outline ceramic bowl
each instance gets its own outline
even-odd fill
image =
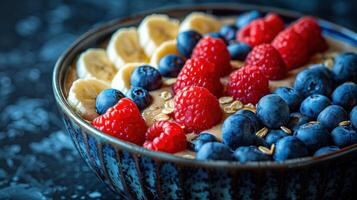
[[[279,163],[275,162],[254,162],[246,164],[242,164],[223,161],[200,161],[171,155],[166,153],[150,151],[138,146],[113,138],[98,131],[75,113],[66,101],[66,97],[68,89],[66,85],[68,75],[71,64],[81,52],[88,48],[98,46],[110,37],[113,32],[119,28],[132,25],[137,26],[146,15],[154,13],[162,13],[182,19],[186,15],[193,11],[201,11],[211,13],[218,16],[233,16],[245,11],[255,9],[265,13],[271,11],[278,13],[288,22],[295,20],[301,15],[294,12],[271,8],[233,4],[213,4],[198,6],[167,8],[150,11],[110,22],[87,32],[82,36],[66,51],[62,55],[57,62],[53,74],[53,88],[55,97],[67,131],[70,135],[77,149],[85,161],[101,180],[116,192],[121,198],[128,199],[353,199],[353,191],[357,186],[357,144],[330,155],[316,158],[311,157],[291,160]],[[319,20],[325,35],[350,45],[357,47],[357,34],[340,26],[323,20]]]

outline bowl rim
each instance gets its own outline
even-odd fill
[[[329,161],[331,161],[344,156],[351,155],[357,152],[357,144],[352,145],[336,152],[324,156],[316,157],[307,157],[287,160],[282,162],[272,161],[260,161],[256,162],[240,163],[236,161],[224,161],[208,160],[204,161],[172,155],[168,153],[148,150],[140,146],[126,142],[105,134],[96,129],[83,119],[75,112],[71,108],[66,99],[64,92],[63,84],[60,78],[68,73],[68,66],[64,65],[69,56],[76,50],[76,47],[85,42],[96,35],[109,29],[115,25],[119,26],[121,24],[125,25],[125,22],[137,19],[142,19],[146,16],[153,13],[169,13],[175,11],[183,11],[210,10],[232,10],[241,11],[258,10],[262,12],[275,12],[282,15],[292,17],[298,17],[304,15],[297,12],[279,8],[247,4],[231,3],[210,3],[207,4],[171,6],[167,6],[156,9],[149,10],[117,19],[112,20],[101,25],[93,28],[83,34],[68,47],[61,55],[58,59],[53,70],[52,83],[53,90],[57,105],[70,119],[85,129],[87,133],[93,134],[103,140],[103,144],[115,144],[119,149],[124,150],[137,155],[147,156],[157,161],[172,162],[182,166],[229,169],[241,169],[252,170],[271,169],[294,168],[298,168]],[[349,35],[353,38],[357,38],[357,34],[348,29],[333,23],[318,18],[320,23],[331,27],[331,29],[344,34]]]

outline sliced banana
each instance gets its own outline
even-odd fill
[[[168,54],[174,54],[179,55],[176,44],[176,40],[171,40],[169,41],[163,42],[154,52],[150,60],[150,65],[154,67],[157,67],[161,58]]]
[[[221,23],[215,16],[201,12],[193,12],[187,16],[181,24],[179,29],[180,33],[181,31],[194,30],[198,32],[203,35],[208,33],[211,32],[216,32],[220,31]]]
[[[116,89],[119,90],[125,94],[130,88],[131,87],[130,80],[131,75],[135,68],[147,64],[145,63],[128,63],[119,69],[119,70],[112,80],[111,87]]]
[[[87,120],[91,121],[98,116],[97,112],[96,111],[95,104],[97,95],[102,91],[108,88],[110,88],[110,85],[103,81],[93,78],[87,78],[85,79],[79,79],[73,82],[72,86],[71,86],[67,100],[71,107],[82,117]]]
[[[127,63],[136,62],[147,62],[149,58],[145,55],[144,51],[140,45],[137,30],[134,26],[129,28],[121,28],[114,33],[109,42],[107,49],[107,53],[109,58],[115,65],[117,69],[118,69]]]
[[[158,14],[154,14],[148,16],[144,18],[140,25],[139,24],[138,31],[140,44],[144,49],[146,55],[151,56],[156,49],[164,42],[166,41],[175,39],[178,33],[179,25],[179,21],[176,19],[170,18],[166,15]]]
[[[91,48],[80,54],[80,56],[76,64],[77,77],[82,78],[90,78],[90,77],[99,79],[104,81],[110,83],[116,72],[117,71],[114,66],[110,61],[107,56],[106,51],[103,49],[95,48]]]

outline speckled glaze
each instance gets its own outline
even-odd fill
[[[274,11],[282,15],[287,22],[295,20],[300,14],[281,10],[235,4],[217,4],[211,5],[161,9],[110,22],[87,33],[77,40],[59,59],[54,70],[53,81],[54,93],[67,131],[70,135],[77,149],[85,161],[102,180],[122,198],[127,199],[354,199],[353,190],[357,185],[357,144],[346,149],[324,157],[296,159],[279,163],[273,162],[254,162],[246,164],[232,163],[221,161],[198,161],[170,155],[165,153],[149,151],[141,147],[124,142],[103,134],[96,130],[71,110],[65,99],[66,93],[65,85],[66,77],[70,65],[79,53],[87,48],[97,46],[106,39],[117,29],[124,26],[137,25],[145,15],[153,13],[164,13],[174,17],[181,18],[193,10],[209,12],[219,16],[233,16],[247,10],[256,9],[263,12]],[[320,20],[321,25],[326,35],[353,45],[357,47],[357,34],[326,21]]]

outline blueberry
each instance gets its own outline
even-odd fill
[[[289,108],[287,103],[279,96],[275,94],[270,94],[261,98],[258,103],[257,108],[257,115],[263,124],[269,128],[276,129],[287,124],[289,119]]]
[[[331,105],[331,101],[325,96],[319,94],[315,94],[306,98],[301,104],[300,108],[300,112],[304,115],[312,119],[316,119],[320,112],[328,106]]]
[[[259,119],[255,113],[249,110],[242,109],[238,111],[234,114],[241,114],[249,118],[253,126],[254,130],[254,132],[255,132],[261,129],[262,127],[262,125]]]
[[[130,79],[131,85],[137,87],[141,87],[149,91],[153,90],[158,89],[162,86],[162,78],[159,71],[155,68],[151,66],[147,65],[143,65],[136,68],[132,73]]]
[[[158,69],[161,75],[165,77],[175,77],[177,76],[184,65],[185,62],[184,61],[181,57],[174,54],[169,54],[160,59],[158,66]]]
[[[202,37],[203,36],[199,33],[195,31],[191,30],[187,31],[184,31],[179,33],[177,37],[177,48],[180,54],[186,57],[186,58],[190,58],[191,55],[194,48],[199,41]]]
[[[222,129],[222,135],[223,143],[226,144],[233,149],[235,149],[240,146],[245,146],[252,145],[255,141],[255,133],[253,125],[251,121],[247,116],[240,114],[235,114],[230,116],[223,122]]]
[[[352,126],[338,126],[331,132],[331,136],[333,144],[341,148],[351,145],[356,144],[357,142],[357,131],[352,128]]]
[[[116,104],[120,99],[125,97],[125,95],[121,92],[119,90],[113,89],[107,89],[102,91],[101,91],[97,97],[96,98],[96,112],[101,115],[105,113],[108,109]]]
[[[288,124],[288,128],[289,128],[294,131],[296,131],[299,127],[300,126],[304,124],[309,122],[310,118],[304,115],[299,112],[293,112],[295,113],[291,113],[290,116]]]
[[[294,111],[298,109],[302,100],[303,100],[302,96],[293,88],[287,87],[279,87],[272,93],[274,93],[280,96],[289,106],[290,111]]]
[[[324,147],[323,147],[317,150],[313,155],[314,156],[319,156],[331,153],[335,151],[340,150],[340,148],[336,146],[326,146]]]
[[[233,158],[231,149],[226,145],[218,142],[208,142],[203,145],[197,153],[196,155],[196,159],[199,160],[232,160]]]
[[[280,129],[275,129],[277,130],[269,130],[269,131],[265,137],[265,140],[268,146],[272,146],[270,145],[274,144],[280,139],[284,137],[288,136],[285,132]]]
[[[220,30],[220,35],[224,37],[226,41],[230,41],[235,40],[236,36],[237,27],[233,25],[223,25]]]
[[[261,14],[259,11],[254,10],[252,11],[246,12],[239,15],[236,20],[236,26],[240,29],[247,25],[248,24],[252,21],[263,16]]]
[[[334,65],[332,69],[332,71],[335,76],[335,80],[340,83],[342,83],[348,81],[357,82],[357,54],[355,53],[349,52],[347,53],[342,53],[335,57],[334,61]]]
[[[355,129],[357,130],[357,106],[355,106],[350,113],[350,120]]]
[[[267,161],[271,160],[270,156],[260,151],[257,147],[253,146],[241,146],[243,147],[239,147],[234,151],[233,156],[235,159],[236,160],[242,163],[253,161]]]
[[[295,136],[286,136],[277,141],[275,148],[274,154],[273,156],[276,161],[283,161],[288,159],[304,157],[308,155],[308,150],[305,144]]]
[[[351,82],[347,82],[337,87],[334,91],[332,95],[332,100],[334,104],[340,105],[346,109],[347,110],[351,110],[356,104],[357,106],[357,84]]]
[[[295,136],[303,142],[309,150],[310,152],[314,152],[318,149],[324,146],[328,145],[328,143],[330,139],[330,134],[328,130],[322,125],[318,123],[307,123],[300,126],[295,133]]]
[[[336,127],[337,127],[340,122],[348,119],[348,114],[341,106],[335,105],[331,105],[322,110],[321,112],[318,116],[317,120],[324,126],[328,129],[331,130]]]
[[[212,32],[205,34],[204,37],[210,37],[220,39],[226,43],[227,43],[227,42],[224,37],[225,36],[223,36],[218,32]]]
[[[231,44],[227,47],[231,57],[231,59],[236,60],[244,61],[246,57],[252,49],[250,46],[244,43],[233,43],[235,44]]]
[[[317,65],[313,65],[310,67],[305,69],[297,74],[296,79],[294,83],[294,87],[296,91],[302,95],[304,97],[311,96],[309,95],[316,94],[321,94],[327,96],[329,96],[333,90],[334,84],[332,72],[322,64],[315,64]]]
[[[149,106],[150,105],[152,101],[152,99],[148,91],[143,88],[139,87],[133,87],[125,94],[132,100],[133,100],[140,110],[142,110]]]
[[[213,135],[209,133],[200,133],[198,137],[196,138],[191,142],[192,148],[195,152],[198,152],[199,150],[205,143],[210,142],[217,142],[217,138]]]

